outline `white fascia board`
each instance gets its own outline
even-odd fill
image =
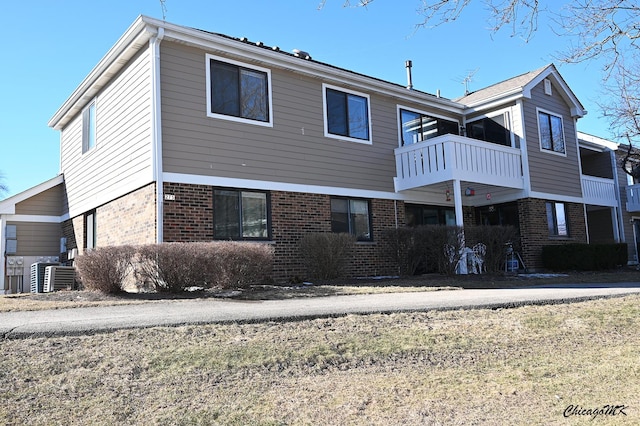
[[[511,103],[516,103],[516,101],[524,97],[521,87],[507,92],[505,92],[483,100],[469,104],[464,104],[465,107],[464,112],[465,115],[494,109],[500,106]]]
[[[38,223],[60,223],[67,219],[66,216],[56,216],[34,215],[7,215],[3,217],[8,221],[6,222],[15,222]]]
[[[591,135],[578,131],[577,133],[580,146],[586,145],[583,142],[588,142],[598,147],[602,148],[606,148],[614,151],[618,149],[620,144],[616,142],[611,141],[595,136]],[[590,146],[584,146],[587,148],[592,149]]]
[[[119,71],[136,52],[143,48],[147,48],[149,39],[156,35],[157,30],[147,25],[144,17],[140,16],[136,20],[105,55],[79,85],[48,122],[48,126],[58,130],[62,129],[75,114],[81,110],[86,102],[92,99],[99,90]]]
[[[533,191],[529,193],[530,198],[541,199],[550,201],[567,202],[582,204],[584,204],[584,198],[580,197],[565,195],[548,193]]]
[[[555,84],[561,88],[561,95],[570,106],[572,117],[581,117],[586,116],[587,112],[568,85],[565,82],[553,66],[549,66],[548,68],[539,74],[523,87],[523,92],[527,98],[531,98],[531,90],[546,78],[551,78]]]
[[[163,174],[163,182],[170,183],[190,184],[205,185],[215,187],[251,189],[269,191],[296,192],[340,196],[345,196],[378,199],[403,200],[406,198],[403,194],[389,191],[377,191],[354,188],[324,186],[268,181],[264,181],[223,177],[183,174],[167,172]]]

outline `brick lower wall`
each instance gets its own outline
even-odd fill
[[[259,244],[273,244],[275,257],[274,276],[275,281],[297,280],[306,278],[306,270],[299,254],[298,245],[300,240],[306,233],[331,232],[331,199],[330,195],[273,191],[270,192],[271,240]],[[210,241],[214,239],[213,214],[213,190],[212,186],[184,184],[164,183],[164,193],[171,195],[172,200],[164,202],[164,242]],[[373,242],[357,242],[355,250],[355,255],[347,270],[348,276],[386,275],[397,273],[395,264],[380,254],[384,244],[381,236],[384,229],[396,226],[396,220],[400,225],[404,224],[404,203],[390,200],[371,200],[371,206]]]
[[[155,243],[156,239],[155,184],[151,184],[96,208],[96,246],[131,245],[148,244]],[[78,249],[79,255],[84,251],[86,236],[85,214],[84,213],[61,223],[63,236],[67,238],[67,250]]]
[[[165,196],[169,196],[172,200],[165,200],[163,208],[163,238],[165,242],[194,242],[211,241],[214,237],[213,214],[213,190],[211,186],[186,184],[170,183],[165,182],[163,188]]]
[[[521,241],[521,253],[525,264],[529,270],[539,270],[543,268],[541,256],[542,247],[546,245],[558,245],[570,243],[587,243],[584,209],[583,204],[575,203],[565,203],[565,210],[569,233],[569,237],[553,237],[549,235],[546,211],[546,200],[529,198],[518,201],[519,218]]]

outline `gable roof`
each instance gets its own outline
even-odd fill
[[[546,78],[550,79],[556,86],[560,88],[560,95],[570,107],[571,111],[573,117],[581,117],[588,113],[564,80],[553,63],[539,69],[522,74],[484,88],[453,100],[455,101],[464,104],[468,110],[480,110],[498,102],[505,102],[522,98],[531,98],[531,90]]]

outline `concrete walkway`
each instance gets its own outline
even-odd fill
[[[120,329],[178,325],[301,319],[356,314],[458,309],[511,307],[534,304],[560,303],[640,293],[640,282],[609,284],[570,284],[504,289],[455,290],[445,291],[299,298],[284,300],[248,301],[211,299],[158,301],[131,305],[0,313],[0,335],[6,338],[76,334],[85,334]]]

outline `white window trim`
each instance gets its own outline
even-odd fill
[[[398,133],[398,146],[402,148],[402,123],[401,110],[404,110],[436,118],[438,118],[458,123],[458,127],[461,128],[460,120],[456,118],[448,117],[441,114],[424,111],[417,108],[411,107],[405,105],[397,104],[397,111]]]
[[[256,66],[222,57],[209,54],[205,54],[206,78],[206,114],[208,117],[230,121],[267,127],[273,127],[273,103],[271,70],[266,68]],[[233,116],[222,114],[212,113],[211,86],[211,68],[210,64],[212,59],[218,61],[257,71],[266,73],[268,89],[268,105],[269,121],[262,121]]]
[[[343,87],[331,85],[323,83],[322,86],[323,111],[324,129],[324,136],[329,138],[371,145],[373,144],[373,139],[371,117],[371,107],[370,96],[366,94],[343,88]],[[367,140],[337,135],[328,132],[328,126],[327,108],[326,95],[327,89],[331,89],[366,98],[367,102],[367,120],[369,139]]]
[[[563,157],[567,157],[567,141],[566,136],[564,130],[564,119],[562,115],[551,111],[540,108],[536,108],[536,118],[538,139],[539,147],[541,152],[548,154],[555,155]],[[539,118],[540,112],[545,113],[549,115],[559,117],[562,122],[562,135],[564,143],[564,152],[559,152],[552,150],[546,149],[542,147],[542,139],[540,133],[540,123]]]
[[[98,144],[97,143],[97,98],[93,98],[83,109],[81,115],[81,124],[82,130],[81,134],[82,144],[82,154],[85,155],[95,150]],[[94,110],[94,119],[95,123],[93,131],[93,138],[94,144],[92,148],[88,146],[89,137],[88,132],[89,127],[85,122],[85,114],[88,114],[89,109],[93,106]]]

